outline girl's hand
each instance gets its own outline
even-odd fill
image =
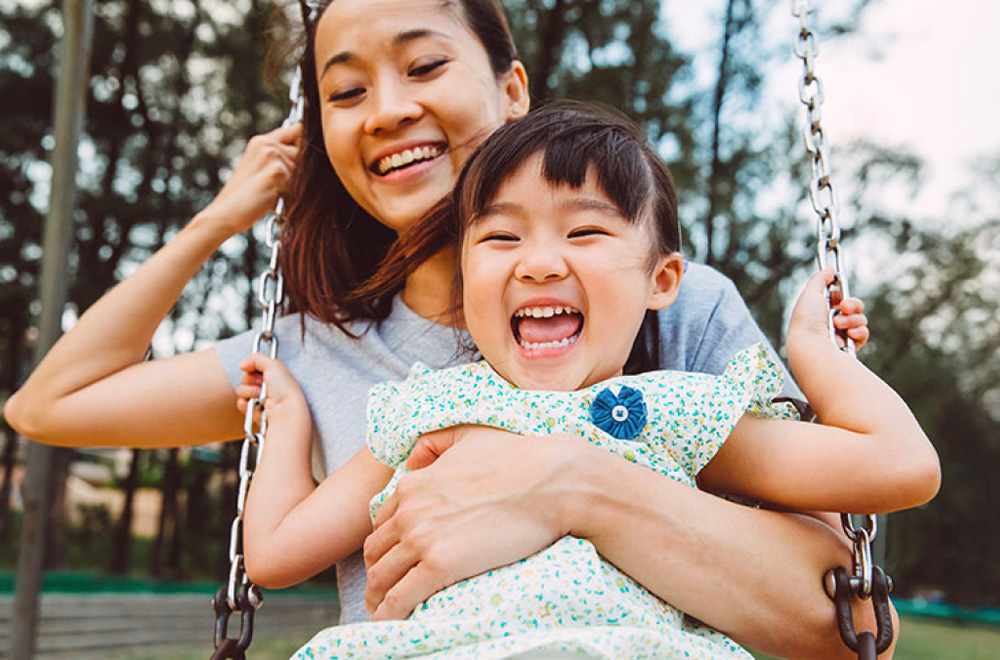
[[[401,478],[396,493],[385,502],[374,521],[375,531],[365,540],[364,555],[367,567],[366,606],[376,620],[401,619],[410,614],[415,606],[438,591],[458,581],[529,556],[565,535],[560,513],[551,503],[559,501],[561,474],[573,474],[568,467],[581,441],[562,436],[526,437],[486,427],[466,426],[425,435],[419,442],[407,464],[411,468],[430,463]]]
[[[253,353],[240,363],[239,367],[244,373],[236,390],[238,409],[245,414],[249,400],[260,396],[263,383],[267,384],[267,398],[265,405],[268,415],[272,415],[282,408],[295,408],[297,412],[308,415],[308,409],[304,395],[296,380],[283,364],[278,361],[260,353]]]
[[[250,139],[236,168],[223,188],[208,206],[198,214],[203,217],[211,217],[216,222],[227,227],[230,234],[239,233],[251,227],[255,222],[274,209],[278,196],[285,191],[296,161],[302,129],[301,122],[287,126],[283,126]]]
[[[822,337],[824,341],[829,342],[828,316],[830,307],[827,306],[824,289],[833,279],[833,268],[829,267],[811,276],[798,300],[792,313],[788,335],[789,346],[806,337]],[[832,308],[838,309],[840,313],[834,316],[833,322],[836,329],[840,331],[846,331],[847,336],[854,340],[856,348],[861,348],[868,340],[870,334],[862,300],[852,297],[842,300],[835,299],[831,301]],[[838,331],[837,338],[839,348],[844,346],[843,339]]]

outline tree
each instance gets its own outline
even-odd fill
[[[90,95],[84,135],[73,248],[67,266],[71,282],[68,314],[80,313],[157,248],[215,194],[247,138],[277,124],[285,108],[261,86],[265,21],[271,5],[252,1],[247,12],[233,12],[231,2],[157,4],[146,0],[110,0],[97,4]],[[59,13],[52,1],[36,3],[14,2],[0,28],[0,79],[6,92],[22,97],[18,103],[2,104],[0,115],[6,129],[0,136],[0,245],[0,354],[5,380],[0,397],[17,385],[14,379],[30,348],[23,340],[35,320],[41,223],[47,172],[46,153],[52,146],[49,130]],[[241,313],[217,315],[207,323],[195,314],[207,306],[226,307],[218,299],[245,301],[249,283],[236,279],[237,297],[218,287],[220,276],[246,268],[256,255],[233,258],[227,249],[210,264],[180,300],[177,313],[160,336],[166,345],[188,350],[196,337],[209,339],[243,329]],[[53,483],[65,483],[65,474],[55,476]],[[63,510],[57,498],[53,511]]]

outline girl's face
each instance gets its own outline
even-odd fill
[[[439,0],[334,0],[318,22],[315,40],[316,67],[325,145],[329,160],[348,193],[372,216],[397,231],[421,216],[452,189],[463,164],[475,147],[504,121],[527,111],[527,84],[523,66],[518,62],[498,79],[493,72],[483,45],[465,22],[459,3],[447,7]]]
[[[683,265],[679,255],[662,256],[650,267],[652,232],[646,221],[630,222],[603,192],[590,172],[580,188],[548,183],[541,173],[542,154],[532,156],[501,186],[480,217],[471,221],[462,244],[463,312],[469,330],[483,356],[503,378],[526,390],[574,391],[620,374],[647,309],[664,308],[675,299]]]

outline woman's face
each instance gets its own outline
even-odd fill
[[[315,36],[315,56],[325,147],[329,160],[349,194],[377,220],[397,231],[424,214],[433,204],[450,192],[464,163],[475,147],[504,121],[527,111],[527,89],[523,66],[518,62],[498,79],[491,68],[486,50],[466,23],[459,3],[446,5],[438,0],[334,0],[320,19]]]

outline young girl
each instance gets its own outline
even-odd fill
[[[671,304],[683,275],[674,193],[670,176],[634,124],[586,105],[551,105],[497,131],[469,161],[450,200],[459,246],[462,305],[466,325],[485,361],[438,371],[415,365],[407,381],[378,384],[369,394],[367,447],[315,489],[309,472],[310,413],[295,380],[278,362],[257,354],[242,364],[247,373],[261,372],[268,389],[269,442],[251,488],[246,515],[247,571],[259,585],[276,588],[301,581],[361,545],[385,497],[408,482],[403,463],[420,434],[464,424],[488,425],[533,437],[524,442],[554,442],[545,435],[567,432],[691,486],[797,508],[873,512],[917,506],[933,497],[940,480],[936,454],[906,406],[882,381],[830,344],[823,287],[829,272],[812,277],[792,314],[787,349],[793,371],[824,425],[797,423],[793,407],[771,401],[780,390],[781,374],[759,345],[738,353],[723,376],[661,371],[623,377],[623,366],[649,346],[634,340],[646,313]],[[582,530],[566,530],[564,538],[536,555],[445,588],[418,607],[409,620],[358,624],[324,630],[299,652],[299,657],[373,657],[498,658],[551,652],[611,658],[748,657],[737,645],[719,633],[693,623],[600,557]],[[259,379],[252,378],[239,390],[242,397],[257,396]],[[868,337],[863,323],[849,333],[862,342]],[[841,310],[859,311],[854,300],[841,303]]]

